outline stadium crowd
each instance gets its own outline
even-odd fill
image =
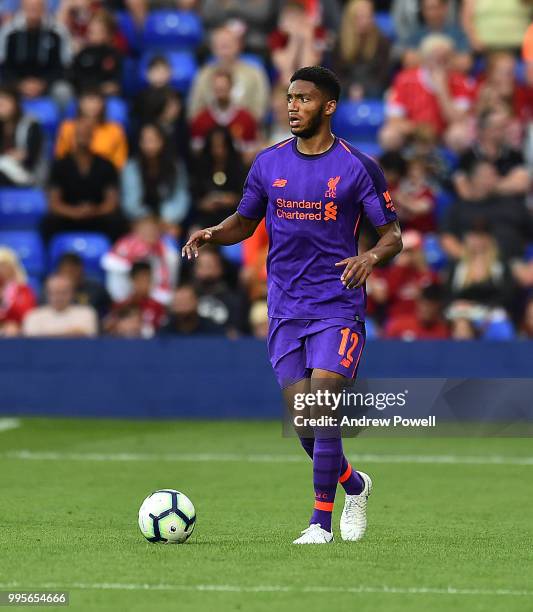
[[[368,282],[368,336],[407,339],[533,339],[533,217],[530,169],[533,163],[533,0],[195,0],[38,0],[3,0],[0,39],[0,335],[151,337],[155,335],[221,334],[232,338],[245,333],[265,338],[267,330],[266,285],[267,234],[264,225],[242,246],[203,249],[192,264],[181,261],[180,246],[194,228],[218,223],[237,207],[247,171],[257,151],[290,136],[285,92],[291,75],[300,66],[320,63],[335,70],[344,90],[334,132],[380,160],[404,231],[404,250],[390,265],[375,270]],[[368,225],[359,236],[362,251],[376,238]],[[47,209],[25,213],[31,203],[44,201]]]

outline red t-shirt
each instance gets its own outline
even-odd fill
[[[218,126],[227,127],[241,150],[254,145],[257,138],[257,122],[250,112],[243,108],[232,108],[225,112],[218,111],[209,107],[207,107],[191,121],[191,136],[195,148],[201,147],[209,131]]]
[[[423,326],[415,315],[407,315],[399,316],[391,319],[387,325],[385,331],[385,337],[392,339],[415,340],[430,340],[447,339],[449,336],[449,331],[444,321],[440,321],[430,326]]]
[[[25,285],[14,283],[10,283],[4,289],[0,297],[0,323],[13,322],[21,324],[26,314],[36,306],[36,302],[34,294],[31,288]]]
[[[124,301],[113,305],[113,310],[116,310],[125,306],[133,305],[138,307],[141,311],[143,324],[148,326],[156,330],[159,328],[165,315],[165,310],[164,306],[152,298],[148,297],[140,299],[135,297],[131,297]]]
[[[392,117],[398,117],[405,118],[420,124],[427,124],[433,127],[437,134],[442,134],[448,124],[441,111],[437,96],[433,92],[429,75],[421,68],[405,69],[399,73],[394,81],[389,99],[387,103],[387,116]],[[457,107],[466,110],[470,108],[475,95],[475,87],[473,81],[465,77],[461,73],[450,72],[448,76],[449,92]]]
[[[385,284],[388,290],[389,316],[393,318],[405,315],[415,315],[416,303],[422,290],[426,287],[433,284],[438,283],[439,279],[437,274],[431,270],[420,270],[413,267],[407,266],[392,265],[392,266],[376,271],[378,276]]]

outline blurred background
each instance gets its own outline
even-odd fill
[[[182,262],[179,249],[193,229],[217,223],[236,209],[248,168],[259,150],[290,136],[285,98],[289,77],[300,66],[321,63],[337,71],[344,91],[334,121],[334,132],[381,162],[404,230],[404,250],[391,264],[376,270],[368,282],[368,335],[370,340],[509,342],[533,338],[533,216],[530,173],[533,156],[533,0],[142,0],[6,0],[1,3],[0,60],[0,336],[164,338],[214,335],[224,342],[248,336],[265,338],[267,330],[265,258],[269,244],[263,222],[254,236],[239,246],[203,249],[194,263]],[[364,227],[359,249],[368,249],[376,238],[372,228]]]

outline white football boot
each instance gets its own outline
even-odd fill
[[[309,527],[301,532],[302,534],[300,537],[293,541],[293,544],[325,544],[333,542],[333,534],[321,528],[321,524],[311,524]]]
[[[341,536],[344,541],[358,541],[364,536],[367,526],[367,508],[368,498],[372,491],[372,479],[365,473],[357,471],[365,483],[364,490],[358,495],[346,495],[345,502],[340,521],[340,526]]]

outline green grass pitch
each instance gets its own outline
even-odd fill
[[[70,590],[71,610],[155,611],[179,610],[306,611],[320,610],[468,612],[524,612],[533,610],[533,456],[531,439],[358,438],[344,442],[348,456],[369,455],[363,463],[353,463],[373,476],[375,489],[369,504],[369,531],[361,543],[336,542],[328,546],[294,547],[291,542],[306,525],[313,500],[310,463],[294,439],[282,439],[280,423],[234,422],[142,422],[99,420],[22,419],[20,427],[0,433],[0,517],[0,590],[52,588]],[[167,486],[184,491],[195,503],[198,517],[195,532],[187,545],[150,545],[142,537],[136,524],[139,505],[148,493]],[[340,488],[334,519],[337,534],[343,493]]]

